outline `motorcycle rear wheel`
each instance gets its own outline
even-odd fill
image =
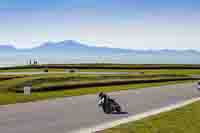
[[[119,114],[121,111],[121,107],[119,105],[117,108],[116,106],[116,110]]]

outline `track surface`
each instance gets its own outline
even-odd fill
[[[196,88],[196,84],[192,83],[188,84],[182,84],[172,85],[161,87],[143,88],[145,89],[123,91],[110,93],[109,95],[114,98],[121,104],[123,109],[125,112],[121,114],[117,114],[107,115],[103,113],[101,109],[97,105],[97,99],[96,95],[88,95],[75,97],[61,98],[53,100],[48,100],[31,103],[27,103],[12,105],[0,106],[0,131],[3,133],[66,133],[78,130],[82,128],[86,128],[97,125],[107,122],[130,116],[140,113],[148,111],[152,109],[160,108],[186,100],[200,96],[200,92]]]

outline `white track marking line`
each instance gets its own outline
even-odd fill
[[[132,116],[127,117],[129,118],[124,118],[110,122],[104,123],[93,127],[80,129],[76,131],[72,131],[71,133],[93,133],[99,131],[106,130],[104,129],[112,128],[116,126],[130,122],[133,122],[147,117],[155,115],[160,113],[169,111],[185,106],[195,102],[200,101],[200,97],[196,98],[193,98],[189,100],[184,100],[186,101],[179,102],[175,104],[172,104],[168,106],[157,109],[155,109],[142,113],[137,114]]]

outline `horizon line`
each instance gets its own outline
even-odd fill
[[[137,49],[129,48],[123,48],[117,47],[103,46],[99,46],[91,45],[84,43],[83,43],[80,41],[74,40],[70,40],[71,39],[67,40],[53,41],[44,41],[37,46],[29,47],[17,47],[12,43],[7,43],[9,44],[3,43],[1,44],[0,42],[0,47],[2,46],[6,46],[14,48],[17,50],[24,49],[33,49],[44,45],[45,44],[49,44],[47,43],[51,44],[49,43],[55,44],[67,42],[72,42],[82,45],[90,47],[103,48],[112,48],[117,49],[132,50],[138,50],[149,51],[153,51],[157,50],[155,51],[169,50],[184,51],[192,50],[200,52],[200,49],[190,48],[135,48]]]

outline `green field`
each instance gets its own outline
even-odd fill
[[[178,83],[193,82],[197,80],[192,79],[190,75],[196,75],[200,74],[200,69],[153,69],[91,69],[86,69],[80,68],[82,69],[74,69],[82,72],[129,72],[129,74],[101,75],[103,74],[86,74],[72,73],[54,74],[48,73],[44,74],[32,75],[0,75],[0,104],[7,104],[12,103],[32,101],[51,98],[70,96],[73,96],[98,93],[99,91],[103,91],[107,92],[123,90],[131,89],[135,89],[147,87],[165,85]],[[7,68],[0,69],[0,73],[3,72],[40,72],[44,71],[47,67],[42,66],[42,68],[35,68],[32,66],[23,66],[19,67]],[[143,65],[118,65],[98,64],[97,66],[84,64],[86,65],[81,65],[81,67],[115,67],[142,67],[150,67]],[[23,93],[15,93],[23,90],[23,86],[31,85],[34,91],[31,96],[24,96]],[[49,64],[48,69],[50,73],[51,72],[64,72],[66,68],[62,68],[64,65],[56,65],[56,67],[61,66],[61,68],[49,68],[49,66],[54,66]],[[119,84],[117,86],[116,82],[124,81],[128,81],[130,80],[132,81],[125,85]],[[169,66],[174,68],[174,65],[164,65],[164,67]],[[156,80],[156,83],[151,82],[149,83],[146,82]],[[175,81],[176,79],[180,79],[184,81]],[[104,82],[105,83],[109,83],[109,85],[105,86]],[[162,79],[166,79],[166,81],[161,81]],[[167,82],[168,79],[173,81]],[[134,81],[142,81],[139,83]],[[193,65],[188,67],[194,67]],[[189,78],[186,81],[185,78]],[[66,65],[67,67],[71,65]],[[70,70],[69,68],[66,70]]]
[[[66,69],[77,69],[87,71],[91,71],[92,69],[96,71],[95,69],[107,70],[111,71],[115,70],[117,71],[122,70],[120,71],[138,70],[147,70],[154,69],[152,70],[169,69],[179,70],[184,69],[195,69],[200,70],[200,65],[186,64],[46,64],[42,65],[28,65],[22,66],[10,67],[0,68],[0,72],[3,71],[25,71],[23,70],[30,71],[35,71],[39,70],[40,71],[44,71],[44,69],[48,69],[54,71],[63,71]]]
[[[79,71],[86,72],[128,72],[137,74],[143,72],[145,74],[174,74],[183,75],[187,75],[190,74],[188,75],[198,74],[196,75],[200,74],[200,69],[139,69],[141,70],[133,69],[119,69],[115,70],[115,69],[110,70],[106,69],[82,69]]]
[[[12,67],[0,68],[1,69],[15,69],[32,68],[72,68],[89,69],[96,69],[94,68],[103,69],[136,69],[152,69],[150,68],[161,69],[165,68],[168,69],[176,69],[174,68],[180,69],[189,68],[193,69],[195,68],[199,69],[200,67],[200,65],[188,64],[44,64],[42,65],[30,65],[20,66]]]
[[[193,80],[188,80],[190,81],[175,81],[156,83],[151,83],[135,84],[123,85],[100,87],[78,88],[80,89],[59,90],[55,91],[39,92],[35,92],[33,93],[29,96],[24,96],[23,93],[18,93],[7,91],[0,91],[0,105],[11,104],[19,103],[22,102],[35,101],[39,100],[55,98],[60,97],[66,97],[83,95],[90,94],[95,94],[101,92],[101,91],[106,92],[110,92],[123,90],[136,89],[144,88],[146,87],[161,86],[173,84],[182,83],[186,83],[197,82]]]
[[[117,127],[100,132],[103,133],[199,133],[200,129],[200,114],[199,116],[200,108],[200,102],[195,102],[197,103],[194,103],[179,109],[177,109],[173,111],[162,113],[158,115],[149,117],[145,119],[130,123],[121,125]]]
[[[18,69],[12,68],[14,69],[10,69],[6,70],[0,69],[0,73],[3,72],[44,72],[45,69],[43,68],[26,68]],[[52,68],[48,69],[49,71],[50,72],[64,72],[65,70],[66,69],[61,69]]]
[[[190,81],[190,79],[188,76],[184,75],[135,75],[89,75],[71,74],[46,74],[44,75],[40,74],[42,75],[37,75],[21,76],[7,80],[0,81],[0,90],[3,91],[18,91],[23,90],[23,87],[28,85],[30,86],[31,85],[34,91],[42,91],[49,88],[50,87],[54,87],[61,86],[65,89],[68,86],[70,90],[70,86],[78,85],[82,85],[87,84],[91,85],[94,84],[94,85],[98,83],[99,84],[114,82],[118,82],[122,81],[122,82],[131,80],[133,84],[135,80],[136,81],[144,81],[144,83],[150,80],[154,80],[159,81],[163,79],[171,79],[175,80],[181,78],[189,78]],[[67,86],[65,88],[62,86]]]
[[[77,70],[79,72],[129,72],[133,74],[141,74],[139,73],[150,74],[180,74],[184,75],[185,74],[200,74],[200,68],[198,69],[183,69],[185,68],[179,69],[165,69],[161,68],[157,69],[133,69],[135,68],[131,69],[86,69],[83,68],[79,69],[75,69],[73,70]],[[21,68],[19,69],[13,68],[6,70],[0,69],[0,73],[3,72],[44,72],[45,69],[43,68]],[[66,68],[67,69],[62,68],[48,68],[49,72],[65,72],[74,69]]]

